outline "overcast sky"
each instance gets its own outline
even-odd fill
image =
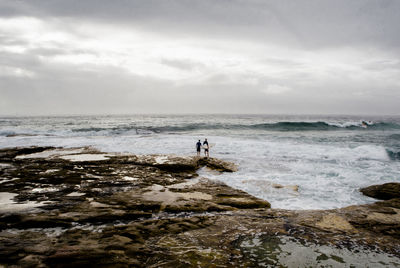
[[[142,0],[0,0],[0,115],[106,114],[155,113],[260,113],[307,114],[383,114],[400,115],[400,1],[394,0],[301,0],[275,0]]]

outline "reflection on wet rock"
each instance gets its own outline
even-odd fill
[[[92,148],[73,148],[32,147],[4,149],[0,151],[0,265],[30,267],[74,267],[79,266],[122,267],[273,267],[322,266],[326,267],[347,266],[363,266],[383,267],[400,265],[400,201],[396,198],[368,205],[354,206],[331,210],[306,210],[300,211],[272,209],[268,201],[259,199],[244,192],[198,175],[199,169],[215,172],[235,172],[238,168],[235,164],[214,158],[184,157],[169,155],[135,155],[99,152]],[[268,187],[275,191],[288,191],[298,195],[296,185],[278,185],[270,183],[259,187]]]

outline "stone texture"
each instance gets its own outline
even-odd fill
[[[303,266],[328,266],[343,265],[342,257],[320,254],[329,246],[332,251],[340,249],[362,253],[369,252],[375,257],[384,256],[389,264],[400,263],[400,199],[396,198],[371,204],[330,210],[302,210],[294,211],[270,208],[269,203],[227,186],[198,176],[196,170],[204,166],[223,172],[233,172],[238,169],[235,164],[212,158],[165,156],[138,156],[122,154],[107,154],[107,159],[92,161],[70,161],[60,157],[69,153],[61,148],[33,147],[0,150],[0,163],[4,163],[0,171],[0,192],[16,193],[14,200],[20,202],[41,202],[39,207],[33,207],[28,210],[0,212],[0,266],[45,267],[211,267],[251,267],[263,265],[272,267],[286,265],[283,256],[303,256],[302,249],[314,247],[316,256],[313,263],[308,263],[310,257],[305,255]],[[89,148],[82,148],[81,154],[104,154]],[[44,152],[49,158],[36,157],[16,157]],[[277,253],[294,243],[298,243],[282,256]]]
[[[360,190],[364,195],[378,199],[384,200],[388,200],[394,198],[400,198],[400,183],[384,183],[386,184],[378,185],[374,185],[360,189]]]

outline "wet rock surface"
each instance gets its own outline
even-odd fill
[[[354,206],[332,210],[295,211],[272,209],[267,201],[258,199],[244,192],[198,176],[196,170],[204,166],[222,172],[233,172],[238,169],[234,164],[212,158],[183,157],[154,155],[142,156],[123,154],[106,154],[90,148],[79,148],[67,149],[47,147],[0,149],[0,261],[0,265],[15,265],[25,267],[80,267],[85,266],[108,267],[252,267],[257,266],[276,267],[320,266],[335,267],[351,264],[355,267],[400,267],[400,199],[392,199],[368,205]]]
[[[378,185],[374,185],[360,189],[360,190],[364,195],[378,199],[385,200],[387,200],[395,198],[400,198],[400,183],[384,183],[386,184]]]

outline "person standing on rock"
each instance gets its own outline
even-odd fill
[[[205,156],[205,157],[209,157],[209,145],[207,139],[207,137],[203,143],[203,145]]]
[[[200,140],[199,139],[196,145],[197,152],[197,156],[200,156],[201,151],[201,147],[202,145]]]

